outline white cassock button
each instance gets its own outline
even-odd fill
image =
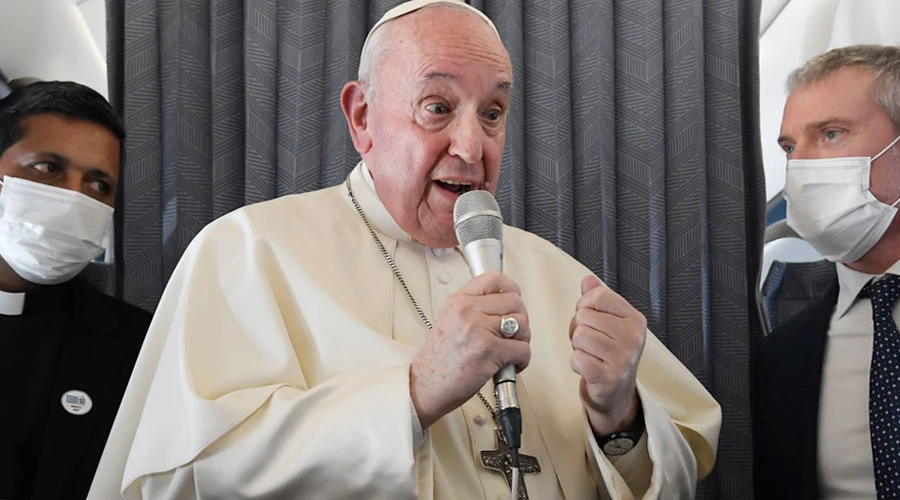
[[[482,414],[477,414],[473,419],[474,423],[479,426],[484,426],[487,422],[487,418]]]
[[[69,390],[62,395],[61,399],[61,403],[64,409],[71,414],[76,415],[83,415],[89,413],[92,407],[92,401],[89,395],[82,391],[76,390]]]
[[[438,280],[441,284],[446,285],[452,282],[452,277],[445,273],[440,273],[438,276]]]
[[[433,255],[437,257],[440,257],[445,255],[449,250],[450,249],[442,248],[434,248],[432,249],[431,250]]]

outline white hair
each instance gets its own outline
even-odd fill
[[[376,94],[377,67],[383,62],[384,56],[388,51],[392,42],[390,34],[392,30],[391,19],[378,26],[370,33],[360,56],[357,79],[361,84],[370,98],[374,99]],[[440,2],[427,5],[414,12],[417,12],[432,8],[441,8],[456,9],[476,15],[468,5],[458,5],[447,2]],[[488,23],[496,33],[496,28]]]
[[[376,67],[381,64],[390,41],[388,34],[392,27],[388,22],[387,24],[380,27],[373,32],[360,57],[358,72],[358,80],[362,85],[369,96],[374,99],[376,92]]]

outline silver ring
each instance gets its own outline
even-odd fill
[[[517,320],[513,317],[501,317],[501,331],[506,337],[510,337],[516,334],[519,329],[519,324]]]

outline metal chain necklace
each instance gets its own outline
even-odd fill
[[[354,196],[353,191],[350,185],[350,179],[349,175],[346,181],[346,185],[350,199],[360,217],[363,221],[372,237],[382,254],[416,311],[418,315],[428,330],[433,330],[433,325],[418,303],[408,287],[397,265],[382,243],[361,207]],[[490,412],[496,422],[497,416],[494,408],[479,389],[476,394],[484,405]]]

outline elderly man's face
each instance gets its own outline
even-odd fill
[[[822,80],[797,89],[791,93],[785,106],[779,143],[786,152],[788,159],[814,159],[855,156],[874,156],[883,150],[900,134],[887,113],[874,102],[871,95],[873,72],[865,68],[849,67],[837,71]],[[870,190],[878,200],[890,204],[900,198],[900,143],[874,162],[871,169]]]
[[[456,199],[467,190],[484,189],[495,194],[503,148],[512,74],[508,54],[489,25],[472,14],[458,9],[437,7],[423,10],[393,21],[386,54],[377,70],[375,96],[366,96],[365,130],[363,141],[353,138],[373,177],[378,195],[398,224],[416,240],[430,247],[449,247],[457,244],[453,228],[453,210]]]

